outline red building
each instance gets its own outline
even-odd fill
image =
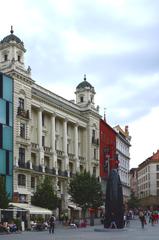
[[[117,168],[118,166],[118,162],[116,152],[116,133],[113,128],[108,125],[105,121],[101,119],[100,122],[100,176],[104,178],[106,177],[107,178],[109,173],[113,168]]]

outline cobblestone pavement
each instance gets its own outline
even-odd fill
[[[95,225],[97,226],[77,229],[73,229],[62,227],[56,227],[54,235],[48,233],[48,231],[36,232],[26,232],[11,234],[0,235],[0,240],[54,240],[159,240],[159,223],[154,226],[147,224],[143,230],[141,227],[141,223],[137,220],[132,220],[129,227],[126,228],[122,230],[109,230],[105,232],[96,232],[95,229],[99,230],[104,228],[102,227],[104,226]]]

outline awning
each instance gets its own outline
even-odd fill
[[[39,214],[52,215],[52,211],[47,209],[32,205],[25,203],[11,203],[13,202],[9,203],[10,208],[11,206],[25,210],[30,212],[30,214]]]
[[[73,209],[74,210],[81,211],[82,209],[82,208],[72,204],[69,204],[68,207]]]

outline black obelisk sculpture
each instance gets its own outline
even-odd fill
[[[105,211],[105,215],[104,228],[110,228],[113,221],[115,221],[116,227],[119,228],[123,228],[124,226],[124,221],[123,216],[124,212],[123,205],[123,199],[122,186],[119,175],[117,169],[112,169],[110,173],[109,174],[107,184],[106,192]]]

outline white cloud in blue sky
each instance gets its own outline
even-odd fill
[[[83,74],[87,74],[87,80],[95,87],[96,93],[96,104],[100,106],[100,112],[102,116],[105,108],[107,108],[107,115],[108,123],[112,126],[119,124],[122,126],[129,125],[129,130],[132,137],[131,158],[131,166],[136,166],[148,157],[159,148],[158,140],[159,130],[159,126],[157,120],[159,117],[159,96],[158,92],[159,86],[159,17],[158,11],[159,7],[159,1],[143,0],[47,0],[13,0],[15,1],[6,0],[1,3],[0,28],[0,39],[9,34],[10,26],[13,25],[15,33],[23,42],[27,50],[26,57],[26,65],[30,65],[32,69],[32,77],[39,84],[68,99],[76,99],[74,94],[76,86],[83,80]]]

